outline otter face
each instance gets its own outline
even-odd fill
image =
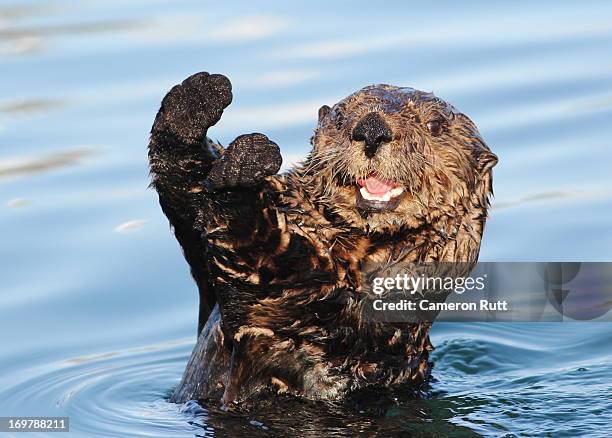
[[[303,168],[304,175],[310,175],[318,187],[318,196],[327,208],[353,225],[372,230],[419,226],[425,222],[467,211],[474,202],[486,203],[491,183],[491,169],[498,158],[489,150],[472,121],[449,104],[431,94],[412,89],[385,85],[367,86],[331,107],[323,106],[319,111],[319,122],[313,138],[313,149]]]

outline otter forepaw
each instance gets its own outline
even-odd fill
[[[231,143],[222,156],[213,166],[204,187],[209,190],[216,190],[224,188],[243,187],[254,185],[263,181],[265,177],[276,174],[281,167],[282,159],[278,145],[270,140],[264,134],[255,133],[240,136]]]
[[[231,83],[225,76],[218,74],[211,74],[202,72],[193,75],[184,80],[181,84],[173,87],[164,98],[153,127],[153,132],[168,133],[177,136],[181,142],[188,144],[202,141],[205,137],[208,129],[219,121],[223,111],[232,101]]]

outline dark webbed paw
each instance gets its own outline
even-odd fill
[[[208,129],[219,121],[223,111],[232,101],[231,83],[225,76],[217,74],[209,74],[204,72],[195,74],[187,78],[180,84],[172,88],[164,98],[159,112],[153,126],[153,133],[169,133],[177,136],[180,141],[186,144],[201,142],[205,137]]]
[[[225,188],[250,186],[262,182],[265,177],[276,174],[281,167],[282,159],[278,145],[270,140],[264,134],[254,133],[240,136],[232,142],[219,160],[213,166],[205,185],[208,190],[213,190]]]

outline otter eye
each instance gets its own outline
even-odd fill
[[[442,120],[438,119],[435,119],[428,122],[427,123],[427,128],[432,135],[437,136],[442,132],[443,124]]]

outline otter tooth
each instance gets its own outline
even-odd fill
[[[360,187],[360,193],[364,199],[372,201],[376,201],[389,202],[393,198],[399,196],[405,190],[401,187],[397,187],[387,192],[383,195],[376,195],[369,193],[365,187]]]
[[[366,189],[367,188],[363,187],[361,188],[360,189],[360,193],[363,198],[367,200],[372,200],[369,193]]]
[[[402,187],[396,187],[390,191],[392,197],[396,197],[402,194],[404,190],[404,188]]]
[[[366,191],[368,190],[364,187],[363,186],[360,190],[360,192],[363,198],[367,200],[374,201],[382,201],[385,199],[382,197],[380,197],[370,193],[370,192]]]

